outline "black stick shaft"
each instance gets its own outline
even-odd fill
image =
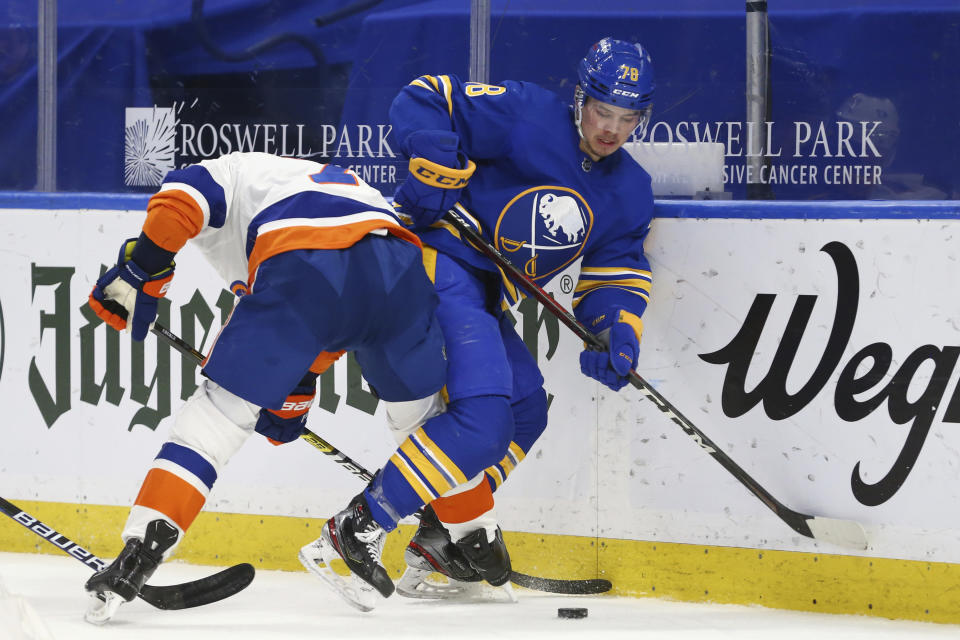
[[[144,584],[137,596],[154,607],[164,610],[175,610],[195,607],[219,601],[242,590],[252,582],[255,572],[253,566],[244,562],[207,577],[177,585],[153,586]],[[32,532],[46,540],[59,549],[95,571],[99,571],[107,566],[107,562],[103,560],[57,531],[0,496],[0,511]]]
[[[728,456],[675,407],[645,381],[635,370],[631,370],[629,376],[631,384],[637,388],[676,424],[682,428],[699,446],[726,469],[790,527],[801,534],[810,537],[814,537],[804,516],[789,509],[777,500]],[[499,250],[488,242],[455,210],[451,210],[443,218],[455,227],[471,244],[503,269],[514,282],[526,291],[545,307],[591,348],[601,350],[607,349],[602,341],[522,271],[511,263]]]
[[[0,510],[9,517],[67,554],[96,571],[106,568],[106,562],[46,524],[0,496]]]

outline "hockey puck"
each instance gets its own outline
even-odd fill
[[[586,618],[588,614],[588,608],[558,608],[557,613],[559,618],[575,619]]]

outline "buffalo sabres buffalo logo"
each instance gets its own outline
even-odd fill
[[[578,257],[592,228],[593,214],[583,197],[572,189],[556,186],[543,186],[526,190],[512,199],[503,210],[498,221],[495,236],[498,247],[512,257],[514,263],[519,265],[522,261],[524,272],[532,278],[545,278],[563,269]]]

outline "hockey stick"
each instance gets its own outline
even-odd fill
[[[607,592],[613,587],[609,580],[601,579],[575,579],[571,580],[543,578],[511,571],[511,582],[523,587],[539,591],[562,594],[598,594]],[[341,452],[331,444],[315,433],[304,427],[304,432],[300,438],[327,455],[333,457],[336,462],[350,472],[367,482],[371,481],[374,476],[364,467]],[[204,358],[202,354],[178,336],[162,325],[155,323],[152,328],[153,333],[179,351],[190,358],[199,366]]]
[[[214,574],[197,580],[175,585],[156,586],[144,585],[138,596],[150,605],[163,610],[179,610],[213,603],[233,595],[247,587],[253,580],[255,573],[254,567],[248,563],[241,563]],[[0,496],[0,511],[29,530],[95,571],[99,571],[107,566],[106,562],[46,524]]]
[[[741,468],[675,407],[632,369],[629,373],[630,383],[638,389],[668,417],[688,434],[703,450],[709,454],[791,528],[799,534],[818,540],[858,549],[867,549],[868,543],[863,527],[855,521],[803,514],[788,508],[776,499],[745,471]],[[606,345],[522,271],[516,267],[494,246],[490,244],[470,225],[463,218],[460,211],[452,208],[443,218],[474,246],[507,273],[514,282],[528,292],[590,347],[597,350],[606,350]]]

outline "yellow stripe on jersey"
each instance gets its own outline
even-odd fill
[[[643,279],[627,279],[623,280],[580,280],[575,288],[574,293],[578,293],[605,286],[611,286],[640,289],[649,292],[651,288],[651,281]]]
[[[433,494],[416,473],[408,465],[406,461],[396,452],[389,460],[400,472],[411,487],[425,504],[435,499],[438,495]]]
[[[443,450],[432,441],[426,433],[422,426],[412,436],[433,458],[437,464],[441,466],[444,471],[454,479],[454,485],[459,485],[466,482],[467,478],[457,465],[449,458]]]
[[[505,475],[509,475],[511,473],[515,466],[509,457],[505,456],[497,465],[501,468]]]
[[[632,273],[642,277],[651,278],[652,274],[650,271],[646,270],[616,267],[589,267],[585,266],[581,268],[581,276],[590,274],[605,275],[620,273]]]
[[[460,231],[452,224],[448,222],[443,218],[441,218],[430,227],[444,229],[459,240],[463,241]],[[468,213],[464,207],[459,203],[455,203],[454,208],[461,216],[469,221],[478,233],[482,234],[482,228],[478,220]]]
[[[580,272],[580,277],[573,294],[572,308],[576,308],[585,297],[594,291],[605,288],[612,288],[639,296],[648,302],[652,284],[652,274],[648,270],[623,267],[595,267],[583,266]]]
[[[485,469],[485,474],[493,480],[495,488],[499,488],[501,484],[505,481],[505,477],[501,470],[500,470],[498,466],[492,466]]]
[[[443,90],[442,92],[446,100],[448,107],[448,113],[452,120],[453,105],[452,98],[452,84],[448,75],[442,75],[438,77],[443,86]]]
[[[640,343],[643,331],[643,323],[641,318],[630,312],[620,309],[618,316],[618,322],[622,322],[630,325],[633,329],[637,339]]]
[[[424,268],[428,277],[432,283],[436,283],[437,254],[437,250],[429,245],[423,245],[423,262]]]
[[[510,474],[517,464],[524,459],[525,455],[521,448],[513,442],[511,442],[507,453],[503,459],[498,464],[503,470],[506,476]]]
[[[649,303],[649,297],[646,293],[617,287],[612,287],[624,292],[625,293],[630,293],[639,296]],[[585,294],[573,300],[571,306],[572,308],[576,308],[583,300],[587,296]],[[591,292],[608,287],[604,286],[599,286],[590,290]]]
[[[460,233],[455,227],[441,218],[440,220],[432,224],[430,228],[438,228],[443,229],[447,231],[459,240],[463,241],[462,240]]]
[[[452,118],[453,107],[452,96],[452,84],[448,75],[444,75],[438,76],[424,75],[410,82],[411,85],[434,91],[444,96],[447,104],[448,115]]]
[[[409,84],[423,88],[428,90],[435,89],[435,87],[431,87],[428,83],[423,80],[423,78],[433,79],[428,76],[424,76],[413,81]]]
[[[515,442],[511,442],[509,446],[508,451],[504,458],[497,464],[487,468],[485,472],[494,482],[495,486],[499,487],[516,466],[525,458],[525,452]]]
[[[400,445],[400,450],[427,481],[433,492],[439,495],[444,493],[453,487],[453,486],[433,464],[431,460],[425,456],[411,439],[407,439]]]
[[[453,478],[453,485],[459,485],[467,481],[467,478],[460,469],[434,441],[433,442],[421,426],[413,435],[421,446],[432,456],[436,463],[442,467],[444,471]]]
[[[498,270],[501,276],[503,288],[503,292],[509,305],[507,306],[512,306],[518,302],[524,295],[517,288],[501,267],[497,266]]]

